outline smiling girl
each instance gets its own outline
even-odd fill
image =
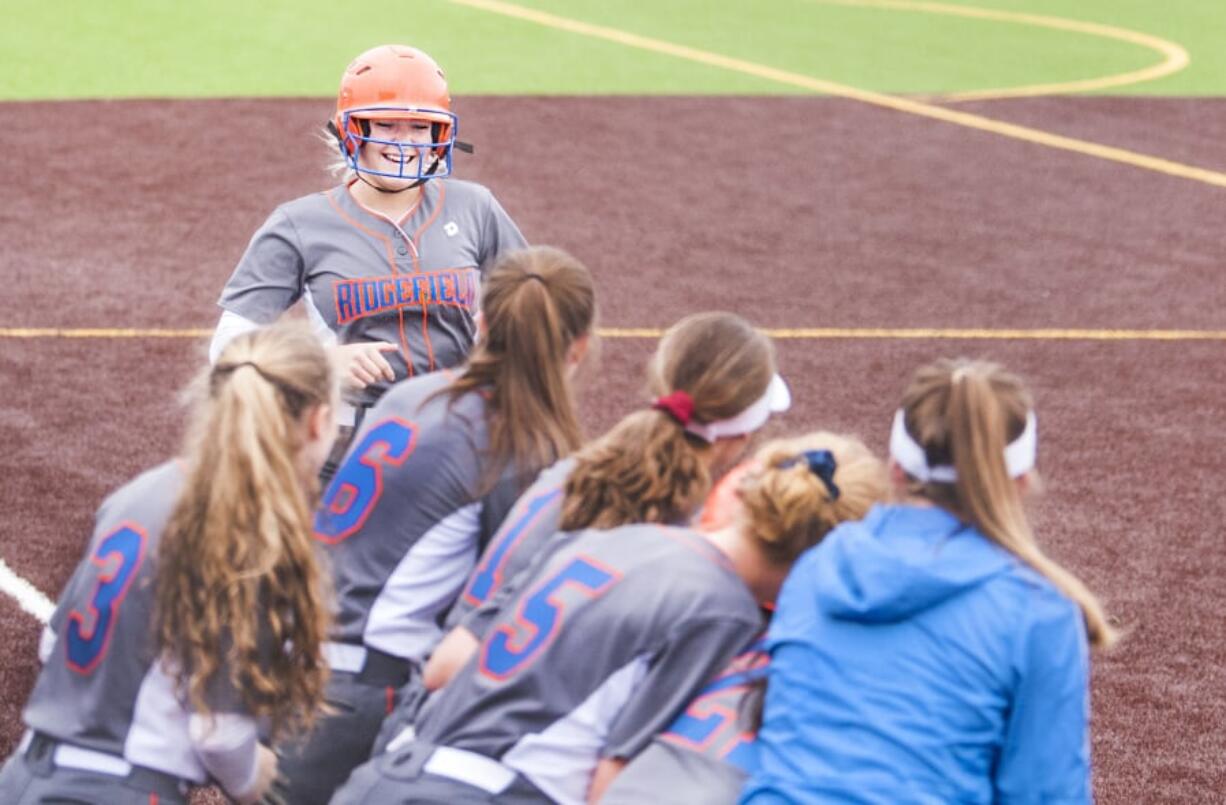
[[[384,45],[358,55],[342,76],[335,114],[327,123],[328,135],[339,150],[340,186],[281,204],[255,234],[219,298],[223,311],[209,351],[213,360],[233,336],[272,321],[301,299],[316,331],[331,349],[344,390],[337,458],[366,411],[397,380],[461,364],[475,341],[479,284],[500,254],[527,245],[518,228],[486,187],[452,178],[452,156],[458,128],[443,70],[425,53],[407,46]]]

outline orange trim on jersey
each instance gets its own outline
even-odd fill
[[[407,376],[411,377],[415,376],[415,368],[410,358],[411,354],[408,344],[404,328],[404,310],[403,308],[398,311],[398,330],[400,343],[405,355],[407,372]]]
[[[438,184],[439,195],[433,211],[424,223],[418,228],[413,237],[413,245],[414,249],[413,258],[415,271],[421,272],[419,246],[421,235],[434,223],[442,209],[445,197],[445,185]],[[428,330],[428,307],[422,306],[422,329],[423,339],[427,347],[430,371],[435,370],[435,358],[431,340]]]
[[[347,214],[339,205],[330,191],[327,197],[332,206],[343,219],[359,230],[371,236],[383,241],[388,261],[393,273],[398,274],[399,270],[394,257],[390,238],[367,228]],[[399,314],[399,325],[398,330],[407,370],[407,376],[413,376],[414,370],[411,351],[405,338],[403,322],[403,310]],[[388,220],[368,208],[355,198],[349,190],[352,182],[343,189],[354,203],[365,211],[384,220]],[[417,260],[416,252],[412,259]],[[413,244],[415,253],[417,244]]]
[[[667,526],[659,524],[653,524],[662,537],[669,539],[681,545],[690,551],[722,567],[735,571],[731,560],[723,550],[712,541],[690,527],[684,526]]]
[[[425,195],[425,187],[423,187],[422,192],[418,194],[417,198],[414,203],[404,215],[398,220],[393,219],[364,204],[355,196],[351,193],[349,194],[356,205],[372,216],[393,223],[399,227],[414,214],[418,210]],[[353,179],[346,185],[346,189],[350,188],[360,180],[358,179]]]
[[[409,209],[399,220],[395,220],[367,206],[351,194],[350,195],[358,206],[372,216],[391,223],[400,229],[402,224],[416,213],[420,207],[429,186],[423,186],[416,199]],[[400,344],[405,356],[406,368],[408,377],[415,377],[415,368],[411,359],[412,353],[408,345],[404,322],[404,313],[403,309],[398,312],[398,331]],[[412,258],[416,272],[419,259],[417,244],[415,240],[409,244],[413,248]],[[394,274],[400,274],[399,268],[393,261],[392,266]],[[433,368],[433,355],[430,349],[430,368]],[[426,312],[423,307],[423,320]],[[352,186],[353,182],[349,183],[348,187]]]
[[[435,371],[435,358],[432,346],[432,342],[429,336],[428,327],[428,308],[423,305],[421,318],[422,330],[422,335],[427,347],[429,364],[428,365],[430,371]]]
[[[426,194],[428,185],[422,187],[422,192],[418,194],[417,199],[407,212],[396,222],[398,226],[401,226],[418,211]]]
[[[395,688],[391,686],[387,686],[385,689],[386,701],[386,714],[390,715],[394,712],[395,706]]]
[[[438,187],[439,193],[435,208],[427,219],[416,231],[413,236],[414,256],[414,266],[416,271],[420,271],[419,246],[421,234],[435,222],[443,207],[445,196],[445,186],[439,183]]]
[[[394,273],[397,269],[392,248],[391,239],[366,227],[343,210],[333,195],[333,191],[325,195],[334,209],[347,223],[364,233],[383,242],[388,262]],[[364,208],[350,193],[350,198],[360,207]],[[347,186],[344,192],[348,192]]]
[[[159,801],[159,798],[157,794],[151,792],[149,796],[149,805],[158,805]]]

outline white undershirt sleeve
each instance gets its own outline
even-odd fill
[[[40,635],[38,652],[40,663],[45,665],[53,652],[57,639],[57,635],[50,625],[45,625]]]
[[[235,337],[258,328],[260,324],[226,309],[222,314],[214,333],[209,349],[209,360],[211,364],[215,364],[223,350]]]
[[[209,351],[209,363],[215,363],[224,349],[235,337],[260,327],[259,323],[228,310],[223,310],[210,344]],[[332,332],[308,296],[307,315],[310,328],[324,346],[329,348],[337,345],[338,341],[336,334]]]
[[[216,713],[210,716],[191,714],[189,722],[189,734],[198,759],[215,781],[234,799],[246,799],[258,782],[258,765],[257,761],[258,735],[257,722],[249,716],[230,713]]]

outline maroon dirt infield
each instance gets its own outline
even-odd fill
[[[1222,279],[1226,190],[849,102],[818,98],[646,99],[465,98],[459,104],[464,137],[478,144],[475,157],[459,156],[459,175],[489,184],[532,241],[570,248],[596,272],[606,327],[659,327],[701,309],[732,309],[767,327],[1133,328],[1226,330],[1226,280]],[[1218,531],[1226,516],[1221,479],[1226,476],[1226,341],[780,340],[781,362],[798,402],[776,433],[819,428],[855,431],[883,451],[891,411],[911,369],[936,356],[958,354],[996,358],[1030,379],[1038,400],[1047,493],[1034,507],[1039,533],[1050,552],[1083,576],[1130,633],[1118,651],[1094,659],[1094,739],[1097,794],[1106,803],[1205,801],[1207,792],[1226,790],[1226,646],[1220,637],[1226,558]],[[308,133],[329,113],[327,101],[0,103],[9,200],[0,211],[4,289],[0,327],[212,327],[215,297],[252,232],[278,202],[327,186],[324,147]],[[186,339],[0,339],[1,559],[54,598],[77,560],[96,506],[107,492],[175,449],[182,417],[174,395],[201,363],[204,342]],[[1226,101],[1102,99],[990,102],[958,108],[1216,170],[1226,170]],[[0,758],[19,736],[20,709],[35,677],[37,623],[0,595]],[[639,402],[641,367],[654,344],[645,339],[608,339],[585,393],[585,421],[595,434]],[[73,139],[47,143],[40,132],[50,119]]]

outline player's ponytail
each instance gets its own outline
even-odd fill
[[[779,566],[789,566],[802,552],[819,543],[839,522],[862,519],[873,504],[884,499],[888,488],[885,466],[859,439],[825,432],[817,432],[807,436],[771,442],[758,451],[754,460],[756,467],[745,473],[736,491],[743,507],[742,527],[770,562]]]
[[[634,522],[682,523],[689,519],[707,495],[711,482],[706,454],[712,445],[686,428],[688,424],[703,425],[737,416],[764,397],[777,371],[772,342],[740,317],[729,313],[701,313],[684,318],[665,333],[649,366],[649,392],[659,405],[627,415],[611,431],[578,452],[576,466],[567,480],[561,520],[561,529],[606,528]]]
[[[873,504],[884,500],[889,492],[885,465],[857,438],[825,432],[817,432],[804,436],[770,442],[758,450],[735,486],[735,496],[741,507],[734,522],[772,564],[786,569],[806,550],[819,543],[840,522],[863,519]],[[766,678],[755,680],[739,714],[745,728],[755,733],[761,727]]]
[[[335,387],[331,366],[319,342],[304,325],[287,323],[237,337],[197,383],[199,398],[185,453],[185,485],[160,543],[156,587],[156,633],[163,656],[197,711],[210,712],[205,695],[224,668],[252,716],[267,718],[274,732],[310,725],[322,701],[326,672],[319,655],[327,632],[328,608],[325,586],[313,550],[311,514],[315,495],[315,469],[304,455],[308,420],[322,405],[334,405]]]
[[[496,478],[509,461],[528,476],[575,450],[582,441],[568,364],[578,341],[593,337],[596,314],[595,286],[585,266],[566,252],[551,247],[535,247],[503,255],[486,279],[482,291],[483,331],[461,375],[452,383],[447,393],[454,399],[474,390],[488,395],[489,462],[486,480]]]
[[[1078,578],[1045,555],[1036,542],[1025,513],[1021,493],[1005,461],[1006,446],[1021,438],[1032,418],[1032,402],[1020,379],[992,363],[942,360],[918,370],[903,397],[903,425],[907,434],[922,450],[927,467],[953,467],[954,480],[913,479],[913,491],[952,512],[1043,575],[1081,608],[1092,646],[1109,647],[1117,638],[1098,600]]]

